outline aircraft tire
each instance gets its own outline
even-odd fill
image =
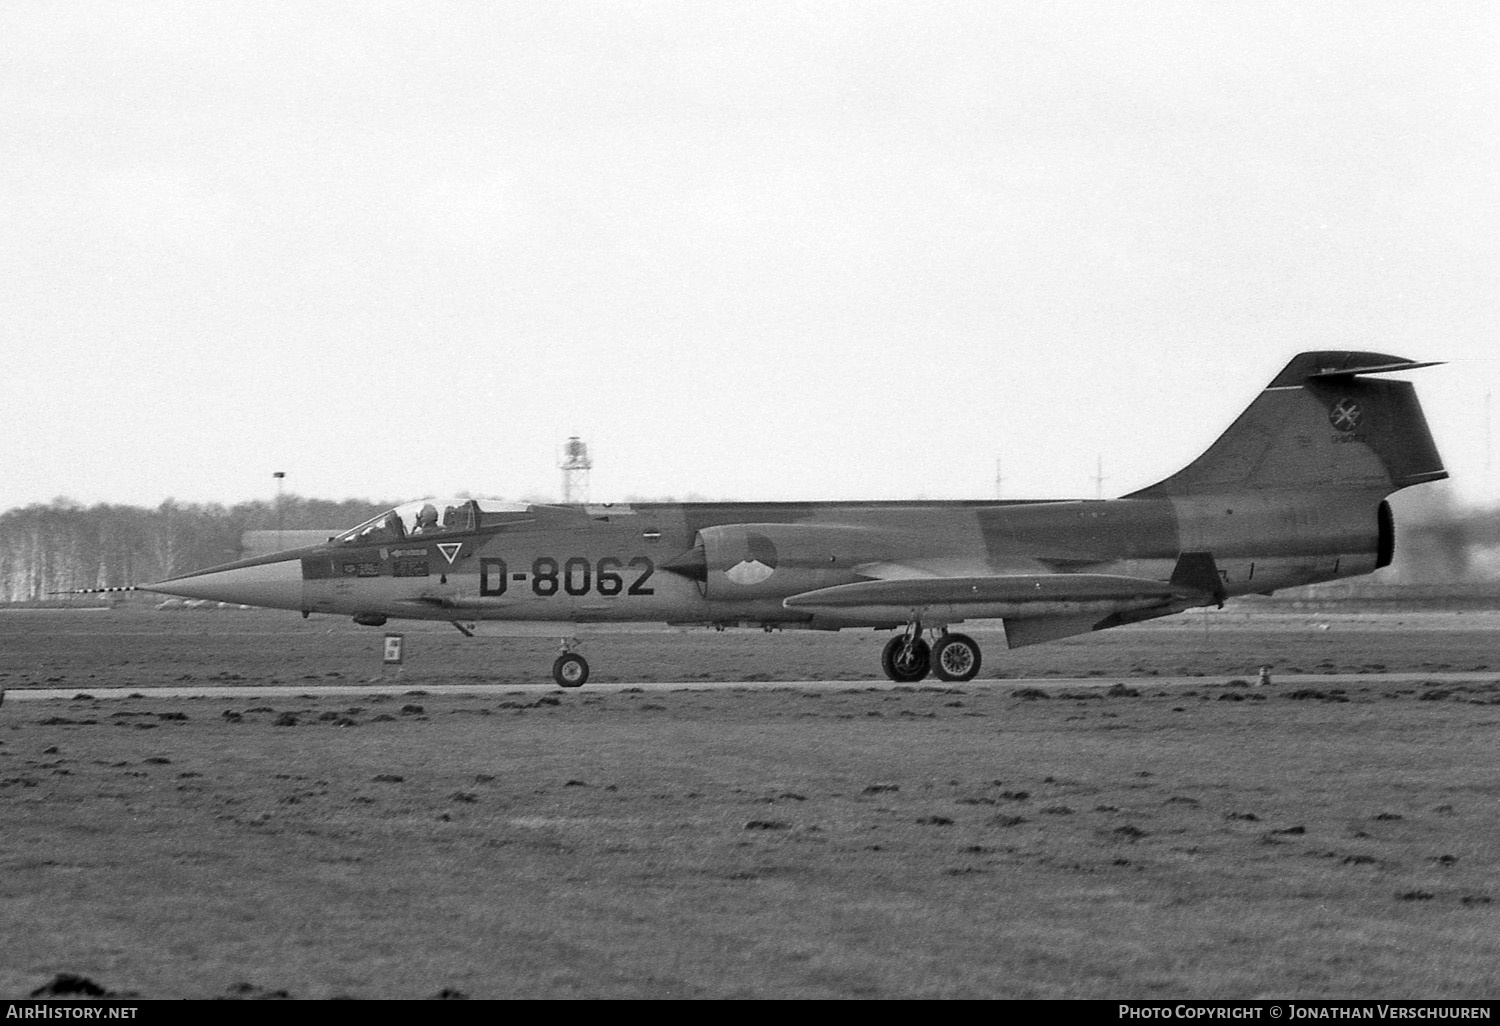
[[[560,686],[566,688],[574,688],[584,686],[589,676],[589,667],[587,661],[578,653],[565,653],[556,659],[552,668],[552,674],[555,682]]]
[[[907,648],[907,637],[899,635],[887,642],[882,652],[881,662],[883,670],[892,681],[899,683],[914,683],[926,677],[931,666],[931,652],[927,642],[918,638]]]
[[[948,682],[963,682],[973,679],[979,671],[981,664],[981,653],[978,645],[968,636],[955,633],[943,636],[933,648],[931,655],[933,673],[941,680]]]

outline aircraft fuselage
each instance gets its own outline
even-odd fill
[[[1269,494],[1260,492],[1184,498],[1019,502],[641,504],[589,507],[536,506],[507,523],[464,531],[438,531],[375,543],[340,542],[249,560],[178,580],[174,593],[188,594],[196,577],[215,598],[312,612],[448,620],[525,620],[597,623],[637,621],[852,626],[782,605],[791,596],[895,573],[908,579],[1057,574],[1100,574],[1166,580],[1183,552],[1211,552],[1227,596],[1254,593],[1370,572],[1383,548],[1379,492]],[[975,610],[970,616],[1054,615],[1030,602],[1025,610]]]
[[[219,567],[148,586],[166,594],[352,616],[361,624],[378,625],[390,618],[557,621],[572,623],[660,622],[840,628],[906,627],[882,653],[882,667],[894,681],[920,680],[930,670],[946,680],[970,680],[981,666],[978,643],[945,628],[968,619],[1002,619],[1009,648],[1159,617],[1233,597],[1363,574],[1390,563],[1395,534],[1387,494],[1447,477],[1410,382],[1378,377],[1428,365],[1378,353],[1317,350],[1297,355],[1199,458],[1165,480],[1119,499],[1101,501],[666,503],[602,506],[517,505],[488,500],[420,500],[395,508],[320,545]],[[587,678],[587,663],[566,651],[553,667],[558,682],[573,687]]]

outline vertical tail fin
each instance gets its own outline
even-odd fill
[[[1411,485],[1447,478],[1413,387],[1409,382],[1370,379],[1368,375],[1434,366],[1374,352],[1321,351],[1298,354],[1204,454],[1175,475],[1128,497],[1164,496],[1262,489],[1352,487],[1391,492]]]

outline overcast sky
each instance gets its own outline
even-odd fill
[[[1500,391],[1500,5],[1492,2],[742,2],[82,3],[9,1],[0,7],[0,366],[0,510],[65,495],[86,503],[271,499],[280,470],[290,491],[324,498],[557,494],[559,449],[575,433],[592,447],[594,499],[673,495],[744,499],[993,497],[998,457],[1007,497],[1093,496],[1100,456],[1106,496],[1145,486],[1199,454],[1297,350],[1351,347],[1452,363],[1414,375],[1460,498],[1497,501],[1500,453],[1487,457],[1487,396]]]

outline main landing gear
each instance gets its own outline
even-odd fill
[[[968,636],[943,630],[931,646],[923,639],[921,623],[914,623],[903,633],[891,639],[884,647],[881,658],[882,669],[890,679],[898,683],[912,683],[922,680],[931,672],[941,680],[948,682],[964,682],[976,677],[981,665],[981,653],[978,645]]]

